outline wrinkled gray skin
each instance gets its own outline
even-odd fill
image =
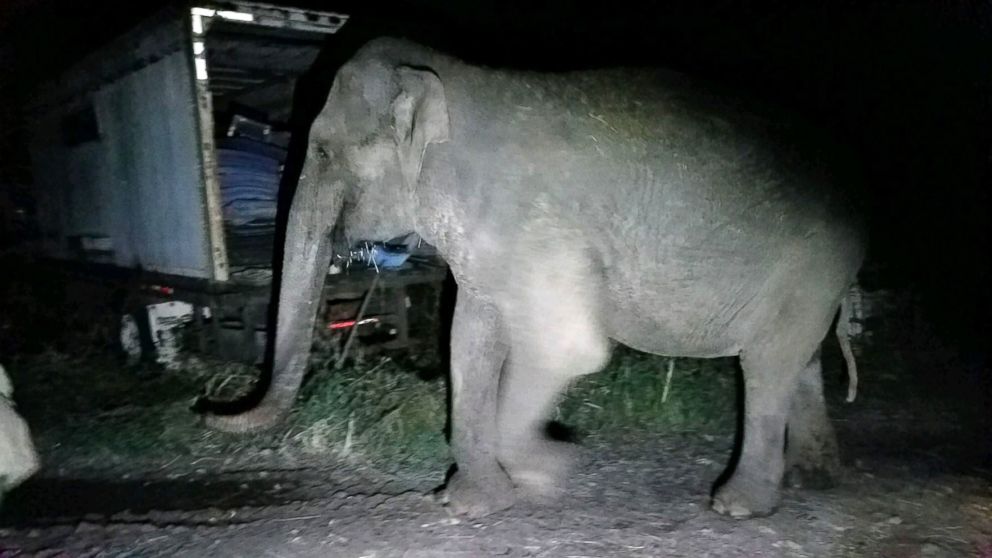
[[[304,375],[320,292],[330,259],[329,232],[340,218],[349,239],[383,240],[413,231],[435,245],[452,269],[459,287],[452,332],[452,449],[458,468],[446,487],[449,507],[475,517],[510,506],[519,494],[554,494],[566,474],[571,446],[546,439],[543,430],[555,401],[570,381],[604,367],[613,341],[656,354],[695,357],[740,356],[745,382],[744,432],[740,460],[732,475],[713,495],[713,509],[739,518],[773,512],[787,466],[797,482],[828,479],[838,469],[836,442],[823,405],[819,348],[863,257],[859,230],[842,205],[830,199],[826,168],[794,155],[773,137],[771,123],[705,93],[677,74],[626,70],[562,74],[519,73],[475,67],[408,42],[381,38],[366,45],[338,73],[326,105],[312,127],[308,156],[291,210],[280,297],[273,382],[260,406],[244,414],[210,419],[217,428],[244,432],[269,426],[288,412]]]

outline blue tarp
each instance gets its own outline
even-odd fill
[[[229,138],[220,141],[217,149],[218,169],[224,216],[229,231],[235,234],[263,234],[273,232],[282,163],[285,158],[285,151],[276,146],[245,138]]]

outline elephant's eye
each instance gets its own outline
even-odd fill
[[[326,148],[322,145],[318,145],[316,148],[316,152],[319,157],[324,160],[330,159],[330,154]]]

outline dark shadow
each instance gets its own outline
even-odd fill
[[[440,371],[447,376],[450,370],[451,345],[451,331],[457,294],[457,284],[452,273],[449,269],[441,287],[439,307],[438,349],[440,357]]]
[[[837,432],[842,456],[851,468],[857,466],[849,464],[860,461],[871,462],[873,467],[884,465],[900,470],[904,474],[919,478],[928,478],[946,475],[963,475],[992,481],[992,452],[984,441],[986,431],[977,430],[973,424],[962,424],[954,421],[963,417],[956,416],[943,419],[929,418],[914,425],[907,420],[888,420],[874,424],[866,420],[838,423]],[[920,416],[925,416],[926,410],[919,410]]]
[[[574,443],[578,443],[582,437],[577,429],[558,421],[552,420],[547,423],[546,427],[545,434],[549,439],[562,442]]]
[[[735,393],[736,411],[736,424],[734,442],[732,451],[727,463],[727,466],[714,483],[711,493],[711,497],[714,495],[716,490],[729,480],[737,466],[741,456],[744,432],[745,404],[745,390],[743,370],[738,357],[737,361],[735,377],[736,389]]]
[[[436,492],[443,490],[454,475],[458,471],[458,467],[457,463],[452,463],[448,468],[445,474],[444,483],[436,488],[435,491]]]
[[[0,527],[29,527],[76,521],[86,516],[96,515],[105,518],[124,512],[137,515],[167,511],[195,511],[209,508],[228,509],[286,504],[293,501],[292,490],[286,490],[287,479],[246,479],[215,481],[210,479],[109,482],[91,480],[38,478],[30,480],[5,497],[0,515]]]
[[[457,295],[457,284],[452,273],[449,268],[442,286],[441,298],[439,306],[440,313],[439,320],[439,332],[438,337],[441,368],[444,372],[444,377],[446,381],[446,419],[444,429],[444,435],[446,440],[450,441],[452,426],[452,388],[450,379],[451,375],[451,332]]]

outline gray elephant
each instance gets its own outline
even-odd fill
[[[377,39],[364,46],[337,74],[325,107],[312,126],[307,157],[290,212],[278,312],[273,379],[260,405],[243,414],[209,417],[211,425],[227,431],[249,431],[273,425],[290,409],[305,373],[317,305],[331,255],[329,233],[339,220],[348,239],[383,240],[413,231],[437,247],[456,277],[458,293],[451,335],[452,451],[458,468],[446,486],[448,506],[474,517],[510,506],[518,494],[553,492],[565,479],[571,446],[545,438],[546,422],[556,399],[576,376],[597,372],[607,363],[613,341],[656,354],[696,357],[739,355],[744,377],[743,437],[739,463],[713,497],[713,509],[739,518],[773,512],[786,470],[830,476],[838,467],[836,441],[825,411],[818,350],[863,259],[861,227],[835,184],[840,174],[807,133],[711,93],[678,74],[654,71],[612,70],[551,74],[506,71],[474,66],[418,45],[396,39]]]

